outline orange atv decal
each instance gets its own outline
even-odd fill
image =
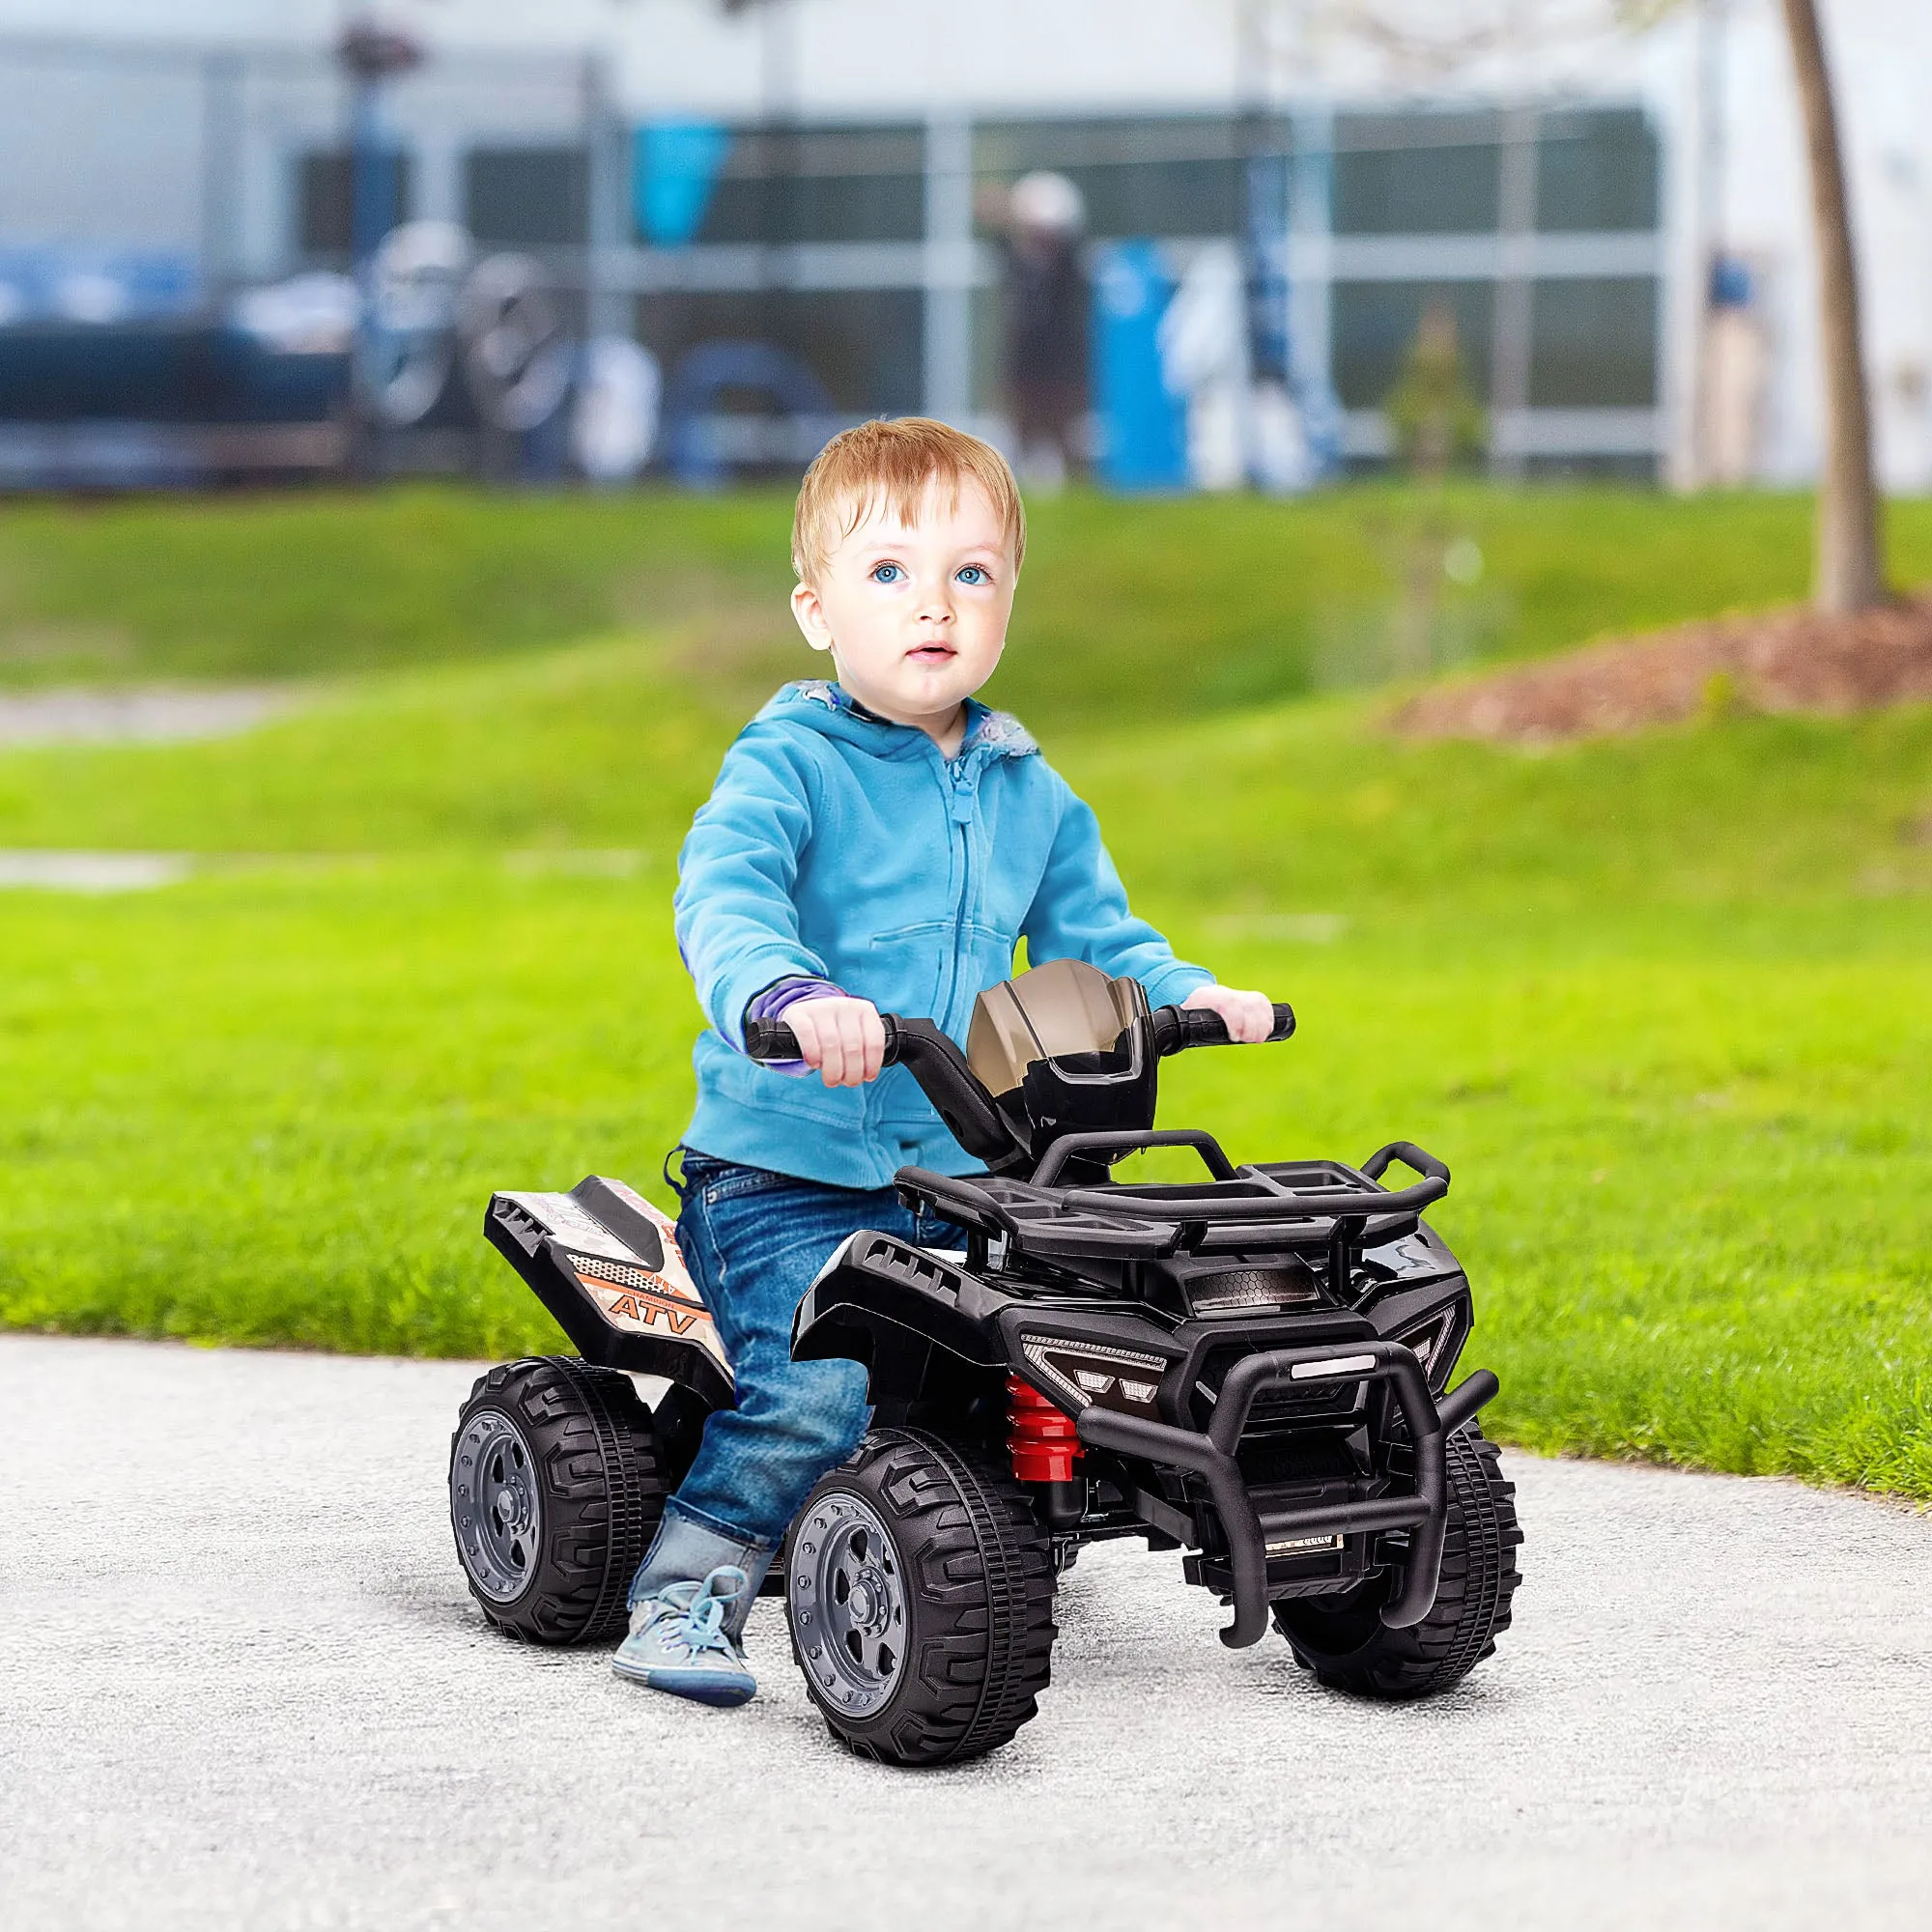
[[[611,1321],[639,1329],[667,1328],[679,1339],[688,1336],[728,1370],[728,1362],[715,1324],[687,1275],[682,1283],[639,1266],[580,1254],[569,1255],[579,1281]]]
[[[645,1326],[656,1325],[660,1319],[676,1334],[681,1336],[701,1320],[709,1321],[703,1308],[669,1293],[655,1293],[640,1290],[616,1290],[595,1274],[582,1267],[578,1268],[579,1280],[594,1296],[611,1321]]]

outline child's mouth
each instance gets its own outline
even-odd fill
[[[935,643],[915,648],[907,654],[910,661],[924,668],[932,668],[947,663],[957,654],[950,646]]]

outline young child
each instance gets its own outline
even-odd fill
[[[716,1412],[631,1589],[632,1630],[612,1660],[617,1674],[709,1704],[740,1704],[756,1689],[739,1645],[748,1612],[785,1527],[818,1478],[855,1450],[868,1422],[866,1369],[853,1361],[791,1361],[790,1325],[802,1296],[836,1245],[861,1228],[932,1240],[890,1188],[897,1167],[975,1171],[904,1068],[882,1069],[881,1010],[930,1017],[962,1041],[978,994],[1010,975],[1022,937],[1033,964],[1069,956],[1142,981],[1151,1003],[1213,1009],[1238,1042],[1265,1039],[1273,1014],[1264,995],[1221,988],[1131,912],[1091,810],[1048,765],[1018,722],[973,700],[1001,659],[1024,549],[1024,514],[1011,470],[991,446],[934,420],[872,421],[834,439],[807,472],[796,503],[792,610],[809,644],[830,655],[837,681],[786,685],[737,738],[680,854],[676,936],[710,1025],[696,1045],[697,1106],[682,1146],[680,1247],[714,1315],[736,1374],[737,1406]],[[744,1055],[744,1022],[781,1015],[798,1037],[802,1060],[775,1069]]]

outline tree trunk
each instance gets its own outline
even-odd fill
[[[1782,0],[1806,136],[1819,280],[1821,333],[1826,393],[1827,451],[1818,502],[1814,603],[1823,611],[1847,614],[1880,604],[1885,598],[1878,496],[1872,464],[1869,412],[1862,358],[1859,291],[1838,128],[1815,0]]]

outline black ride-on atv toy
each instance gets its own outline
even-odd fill
[[[887,1062],[906,1065],[983,1175],[961,1179],[908,1167],[895,1176],[899,1196],[958,1225],[963,1247],[920,1249],[881,1233],[859,1233],[832,1255],[798,1311],[793,1355],[867,1364],[876,1422],[857,1455],[819,1483],[795,1520],[767,1589],[783,1592],[805,1684],[834,1733],[858,1752],[897,1764],[934,1764],[982,1753],[1010,1740],[1048,1683],[1056,1579],[1085,1542],[1127,1536],[1184,1552],[1183,1575],[1233,1606],[1223,1643],[1249,1646],[1274,1626],[1321,1683],[1375,1699],[1409,1699],[1446,1690],[1492,1650],[1518,1582],[1514,1495],[1474,1418],[1498,1384],[1483,1370],[1444,1393],[1473,1321],[1467,1278],[1420,1212],[1448,1192],[1448,1169],[1417,1146],[1395,1141],[1355,1168],[1320,1160],[1235,1165],[1206,1131],[1153,1131],[1157,1066],[1165,1054],[1228,1040],[1212,1013],[1149,1006],[1139,984],[1062,960],[993,988],[979,1000],[965,1054],[929,1020],[887,1017]],[[485,1615],[507,1631],[547,1643],[611,1638],[624,1629],[624,1590],[711,1409],[733,1399],[729,1366],[664,1216],[620,1183],[592,1178],[568,1194],[497,1194],[486,1229],[582,1353],[495,1368],[465,1404],[452,1447],[451,1508],[459,1554]],[[1126,1153],[1160,1145],[1194,1149],[1207,1173],[1193,1184],[1117,1184],[1109,1171]],[[753,1057],[791,1058],[797,1044],[781,1022],[753,1024]],[[1379,1185],[1396,1160],[1423,1178],[1401,1190]],[[631,1375],[668,1382],[647,1407]],[[1274,1038],[1293,1033],[1293,1014],[1280,1006]]]

